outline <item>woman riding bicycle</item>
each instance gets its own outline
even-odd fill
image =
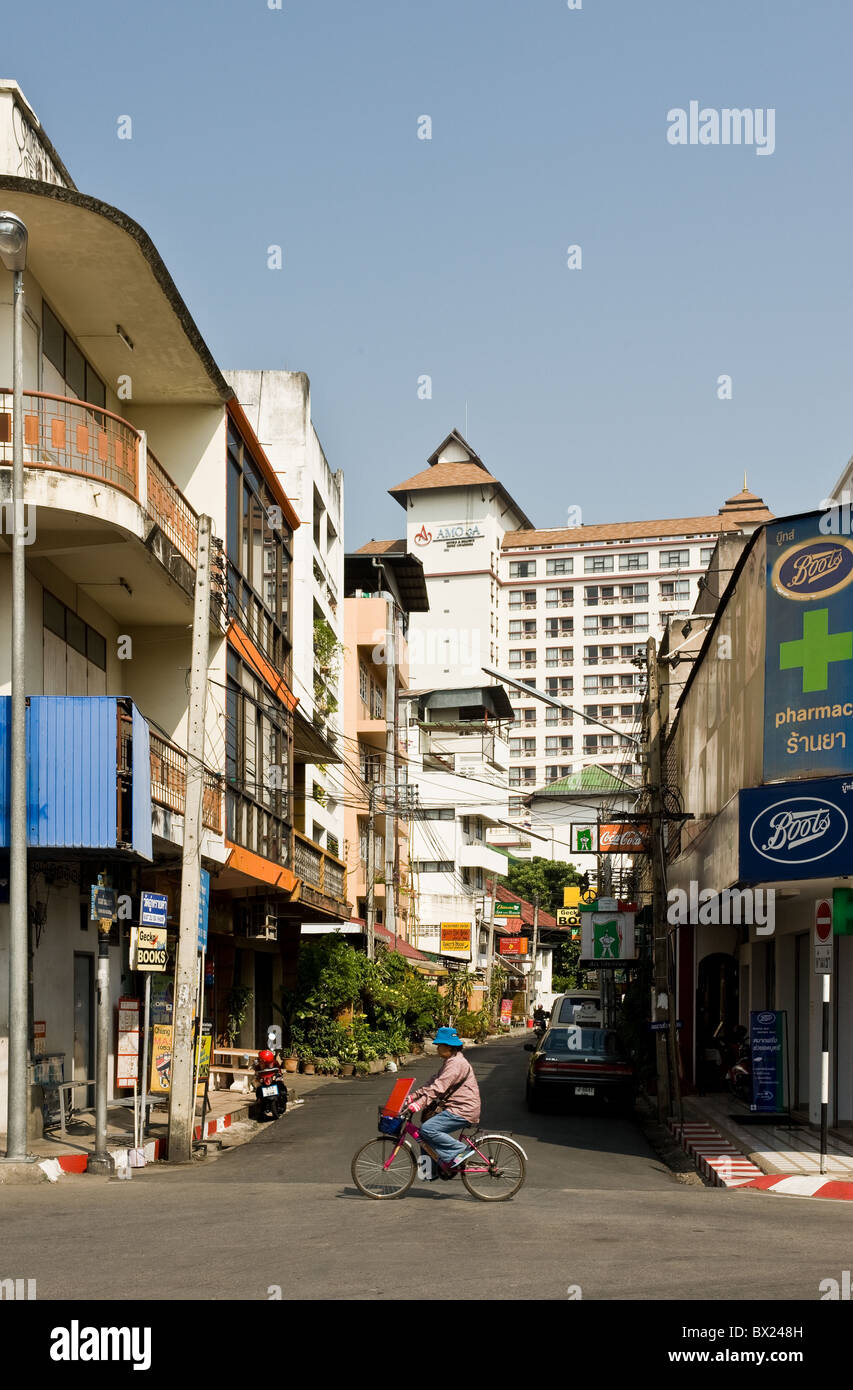
[[[429,1104],[431,1114],[419,1125],[420,1133],[442,1162],[451,1168],[470,1154],[470,1150],[451,1135],[453,1131],[478,1122],[481,1114],[480,1094],[472,1068],[462,1055],[463,1044],[455,1029],[444,1026],[437,1031],[435,1042],[438,1054],[443,1060],[443,1066],[427,1083],[410,1094],[405,1102],[414,1112]]]

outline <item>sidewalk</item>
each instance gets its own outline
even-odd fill
[[[750,1114],[746,1106],[730,1097],[718,1094],[685,1098],[683,1128],[674,1120],[670,1123],[686,1151],[694,1157],[698,1169],[715,1185],[727,1187],[750,1187],[771,1191],[777,1195],[819,1197],[853,1201],[853,1138],[834,1132],[829,1134],[825,1174],[820,1173],[820,1132],[808,1126],[795,1123],[791,1125],[739,1123],[737,1116]]]

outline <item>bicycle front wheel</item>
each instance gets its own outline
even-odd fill
[[[501,1135],[490,1135],[477,1138],[475,1142],[478,1152],[471,1155],[461,1169],[462,1180],[471,1195],[484,1201],[498,1201],[510,1199],[523,1185],[526,1175],[526,1165],[523,1150],[513,1141]]]
[[[401,1197],[410,1188],[416,1173],[416,1161],[410,1148],[404,1143],[394,1155],[395,1139],[380,1137],[367,1142],[354,1156],[351,1167],[352,1177],[359,1191],[372,1198],[383,1199]]]

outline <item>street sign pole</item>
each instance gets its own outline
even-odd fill
[[[826,899],[815,901],[814,939],[814,969],[822,978],[822,1030],[821,1085],[820,1150],[820,1173],[824,1174],[826,1169],[828,1138],[829,1086],[829,1041],[831,985],[833,962],[833,903]]]
[[[145,1142],[147,1123],[148,1054],[149,1038],[151,986],[151,973],[146,971],[145,980],[143,1038],[141,1088],[141,1143]]]

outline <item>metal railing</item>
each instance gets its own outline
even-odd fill
[[[151,795],[153,801],[179,814],[184,814],[186,796],[187,770],[187,756],[185,752],[150,730]],[[222,779],[216,774],[205,768],[202,807],[202,819],[205,827],[219,834],[222,829]]]
[[[346,867],[344,863],[330,855],[308,838],[294,830],[294,872],[310,887],[339,902],[345,901],[346,885]]]
[[[195,569],[197,560],[198,528],[198,515],[190,505],[149,448],[147,452],[147,485],[148,493],[147,510],[173,545]]]
[[[106,482],[143,504],[140,487],[139,468],[141,434],[133,425],[102,407],[73,398],[32,391],[24,392],[24,466],[45,468]],[[198,516],[149,449],[146,463],[147,511],[178,551],[196,568]],[[0,464],[12,464],[13,402],[12,391],[0,389]]]

